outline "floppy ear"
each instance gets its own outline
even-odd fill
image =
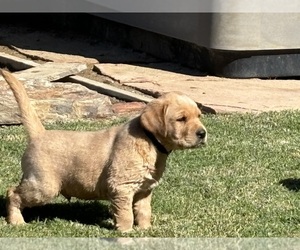
[[[168,106],[166,103],[158,99],[156,99],[148,104],[145,108],[141,115],[140,120],[142,127],[149,131],[153,134],[156,135],[160,135],[164,137],[166,137],[167,133],[166,124],[166,117]]]

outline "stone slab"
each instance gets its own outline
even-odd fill
[[[119,115],[126,114],[126,115],[132,113],[138,113],[142,111],[145,108],[146,104],[142,102],[129,102],[125,103],[121,102],[120,103],[116,103],[112,105],[113,112]]]
[[[86,68],[85,64],[73,63],[48,63],[40,64],[14,56],[3,53],[0,54],[0,62],[15,69],[28,69],[14,73],[19,79],[23,81],[33,105],[37,111],[41,119],[47,121],[65,120],[85,118],[95,119],[134,114],[140,112],[145,106],[144,102],[150,101],[150,98],[117,88],[110,85],[98,82],[79,76],[70,76],[69,80],[75,82],[74,84],[70,83],[56,83],[50,82],[64,77],[70,74],[75,74]],[[0,105],[0,124],[20,124],[20,119],[19,110],[11,91],[5,81],[0,76],[0,92],[1,96]],[[103,92],[110,96],[118,97],[123,100],[136,101],[131,103],[117,103],[112,105],[109,98],[96,92],[84,87],[84,85],[101,92]],[[82,95],[87,97],[82,99]],[[82,86],[75,83],[79,82]]]
[[[102,95],[79,84],[64,82],[48,82],[47,86],[43,84],[36,85],[33,89],[30,84],[24,83],[27,92],[32,104],[36,110],[40,118],[44,121],[51,122],[61,120],[87,119],[97,119],[111,117],[114,113],[109,97]],[[0,124],[20,124],[20,119],[19,110],[14,97],[6,82],[4,80],[0,82]]]
[[[198,103],[208,107],[217,112],[250,112],[277,111],[291,109],[300,109],[300,80],[281,80],[241,79],[228,79],[210,76],[197,76],[195,71],[188,69],[181,67],[175,64],[150,64],[146,67],[124,64],[108,64],[103,64],[97,65],[102,74],[109,76],[123,84],[154,95],[165,92],[174,91],[181,91],[187,94]]]
[[[97,91],[103,94],[106,94],[113,97],[116,97],[123,100],[130,101],[138,101],[147,103],[153,99],[151,98],[118,88],[111,85],[92,80],[79,76],[69,76],[69,80],[76,83],[79,83],[89,88]],[[61,64],[51,63],[46,63],[41,66],[41,64],[36,63],[29,60],[24,59],[14,56],[9,55],[4,53],[0,53],[0,63],[7,65],[9,65],[15,69],[28,69],[28,70],[24,72],[31,72],[30,76],[29,74],[30,79],[28,79],[22,74],[17,72],[16,75],[21,74],[20,79],[26,81],[31,81],[38,82],[52,80],[48,78],[44,79],[44,74],[42,78],[38,75],[35,80],[32,72],[36,72],[36,69],[40,69],[47,68],[49,64],[52,71],[52,65],[58,65],[60,69]],[[31,68],[38,66],[40,67],[33,69],[29,70]],[[80,68],[81,64],[78,64]],[[0,79],[2,79],[1,75]],[[53,79],[53,74],[52,77]]]
[[[87,68],[86,64],[78,63],[55,63],[50,62],[42,64],[41,64],[35,67],[20,71],[15,73],[15,75],[19,80],[33,84],[44,82],[55,81],[66,77],[70,75],[76,74],[86,69]]]
[[[86,65],[81,63],[47,63],[43,64],[38,64],[34,67],[14,73],[17,78],[23,82],[34,107],[42,120],[52,121],[76,119],[84,118],[97,119],[113,115],[110,99],[106,96],[102,95],[79,84],[66,82],[62,83],[56,82],[51,82],[79,72],[86,69]],[[19,110],[14,97],[6,82],[0,77],[0,124],[20,124],[20,119]],[[4,57],[14,61],[15,58]],[[28,66],[28,61],[24,63]]]

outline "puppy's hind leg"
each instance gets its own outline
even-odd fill
[[[25,223],[24,219],[22,215],[22,210],[26,207],[31,207],[43,205],[49,203],[52,199],[58,195],[59,189],[53,186],[45,185],[46,183],[41,184],[35,181],[27,180],[23,180],[18,187],[10,188],[7,192],[7,201],[6,205],[7,211],[7,216],[6,221],[11,224],[16,225],[24,224]]]

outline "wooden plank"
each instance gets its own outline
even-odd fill
[[[29,68],[38,66],[39,64],[34,62],[30,60],[24,59],[14,56],[1,52],[0,53],[0,60],[1,64],[3,64],[14,69],[15,70],[24,70]]]
[[[79,76],[72,76],[68,77],[69,81],[81,84],[85,86],[90,89],[94,90],[100,93],[118,98],[127,101],[138,101],[147,103],[153,100],[154,99],[143,95],[142,95],[128,91],[122,89],[103,83],[92,80]]]
[[[55,81],[66,77],[71,75],[76,74],[87,68],[86,64],[78,63],[57,63],[49,62],[44,64],[43,64],[21,71],[15,73],[15,76],[19,79],[25,82],[36,83],[44,81]]]

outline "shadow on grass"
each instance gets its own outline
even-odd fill
[[[291,191],[297,192],[300,191],[300,179],[296,178],[289,178],[281,180],[280,179],[279,184],[280,184],[286,188]]]
[[[47,204],[43,206],[29,208],[25,208],[22,214],[23,214],[25,221],[29,223],[33,221],[44,221],[48,220],[60,219],[77,222],[86,225],[97,225],[101,227],[109,229],[113,229],[113,225],[107,220],[112,218],[109,212],[108,205],[102,203],[98,201],[74,201],[76,202],[57,203]],[[0,196],[0,217],[6,217],[6,200],[4,196]]]
[[[6,217],[6,198],[4,196],[0,195],[0,217]]]

